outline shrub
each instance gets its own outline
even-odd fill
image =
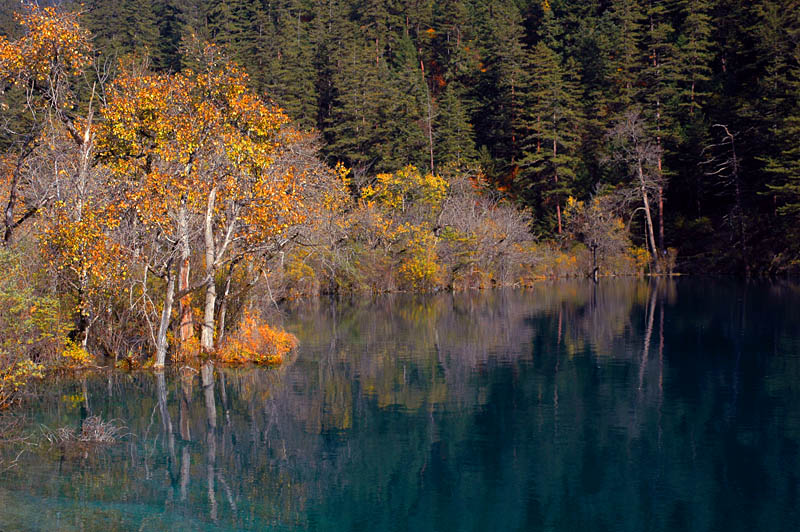
[[[297,346],[297,340],[295,336],[285,331],[271,327],[246,310],[237,329],[218,350],[217,356],[218,360],[226,364],[246,364],[271,365],[281,363],[286,355]]]
[[[79,369],[89,367],[94,361],[93,357],[89,354],[83,346],[71,340],[66,339],[64,348],[61,353],[61,365],[66,369]]]
[[[62,318],[58,301],[55,297],[37,292],[33,280],[37,279],[23,263],[19,255],[3,248],[0,252],[0,270],[3,274],[0,278],[0,359],[0,408],[6,407],[17,398],[19,393],[30,379],[41,377],[46,365],[56,363],[66,341],[67,325]]]
[[[15,401],[20,390],[24,388],[31,379],[42,377],[44,368],[42,364],[37,364],[28,359],[23,359],[11,364],[0,367],[0,409],[7,408]]]

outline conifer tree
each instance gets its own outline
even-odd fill
[[[486,43],[482,70],[485,71],[477,87],[479,101],[475,109],[474,123],[478,137],[478,143],[486,145],[490,154],[498,162],[496,174],[488,176],[499,183],[512,181],[517,169],[517,163],[521,155],[522,117],[523,102],[529,85],[529,53],[524,44],[525,33],[522,15],[514,3],[492,3],[479,15],[487,17],[479,37]]]
[[[643,50],[643,32],[646,20],[640,4],[638,0],[614,0],[607,14],[609,23],[611,24],[612,38],[609,44],[610,48],[606,52],[608,59],[607,69],[608,91],[607,96],[610,109],[610,116],[618,117],[626,113],[629,108],[637,102],[641,91],[639,83],[641,78],[641,71],[645,64],[645,54]]]
[[[447,84],[439,99],[435,127],[436,134],[435,157],[438,167],[445,166],[463,167],[474,163],[477,157],[474,140],[474,132],[470,122],[467,110],[461,98],[462,90],[456,81]]]
[[[400,164],[399,168],[410,163],[422,168],[431,166],[429,171],[433,172],[433,132],[435,113],[424,63],[410,37],[404,36],[398,41],[391,76],[391,91],[395,94],[392,114],[393,118],[391,127],[395,130],[389,138],[389,144],[394,144],[391,152],[387,154],[386,161],[397,160]],[[395,143],[394,139],[400,142]]]
[[[332,83],[334,92],[329,113],[324,124],[323,134],[326,141],[324,153],[333,160],[340,160],[353,169],[357,176],[384,169],[380,152],[382,143],[388,140],[388,130],[390,123],[382,119],[383,112],[392,107],[391,92],[387,82],[388,69],[374,63],[373,47],[352,40],[342,52],[337,71],[333,75]]]
[[[149,57],[156,68],[161,67],[166,59],[161,56],[160,33],[154,8],[156,3],[151,0],[121,0],[110,2],[99,0],[91,0],[83,5],[85,27],[94,34],[94,46],[106,56],[122,56],[134,53]]]
[[[711,64],[713,57],[711,37],[713,28],[710,14],[712,5],[711,0],[680,0],[678,7],[683,20],[680,30],[679,49],[680,84],[679,89],[681,107],[688,110],[690,116],[701,110],[709,93],[707,84],[710,80],[712,73]]]
[[[528,134],[524,140],[524,157],[520,163],[520,170],[516,185],[529,204],[542,203],[555,217],[555,227],[558,233],[562,233],[561,207],[572,192],[572,186],[580,160],[577,151],[580,139],[581,115],[578,84],[575,78],[575,65],[562,66],[562,59],[544,41],[540,41],[532,53],[531,88],[526,97],[526,122]]]
[[[779,35],[765,42],[764,46],[778,55],[770,58],[767,69],[766,86],[762,87],[763,92],[770,95],[769,110],[773,114],[769,118],[769,132],[775,148],[775,152],[763,158],[770,178],[768,188],[779,200],[778,213],[788,215],[795,226],[800,219],[800,15],[797,11],[782,11],[779,3],[766,0],[758,8],[759,14],[767,20],[777,24],[772,30]]]
[[[658,181],[660,185],[656,193],[658,238],[658,246],[662,251],[665,245],[664,212],[664,190],[666,170],[664,162],[665,143],[675,137],[675,127],[678,110],[677,93],[677,82],[679,75],[677,63],[677,49],[674,43],[674,30],[670,21],[673,14],[671,2],[667,0],[647,0],[646,19],[647,28],[645,40],[648,51],[647,56],[647,63],[642,70],[642,79],[646,89],[641,96],[642,103],[648,123],[649,133],[654,136],[658,152],[658,157],[656,170],[660,175]]]
[[[257,47],[257,40],[258,4],[245,0],[217,0],[210,3],[207,12],[211,40],[224,47],[226,53],[249,73],[253,70],[253,64],[250,60],[255,54]]]
[[[281,14],[279,21],[280,26],[276,36],[283,45],[277,61],[276,82],[272,87],[271,95],[299,125],[308,128],[316,126],[317,114],[316,74],[314,67],[314,51],[309,24],[304,21],[304,12],[299,2],[291,2]]]
[[[154,7],[154,12],[156,17],[159,34],[159,38],[157,48],[153,51],[158,59],[155,68],[171,71],[178,71],[180,68],[180,50],[182,37],[180,15],[180,6],[170,1],[163,1],[157,3]]]

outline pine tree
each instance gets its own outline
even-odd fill
[[[388,69],[384,63],[376,65],[374,59],[374,48],[353,40],[347,44],[341,55],[337,70],[332,77],[333,96],[330,106],[330,111],[323,126],[323,135],[327,145],[322,149],[329,159],[342,161],[354,170],[357,177],[370,172],[382,171],[386,168],[384,158],[392,122],[386,119],[385,113],[394,107],[393,94],[388,79]]]
[[[526,123],[529,133],[524,140],[523,149],[524,157],[520,163],[520,171],[515,185],[530,205],[546,205],[548,210],[555,215],[555,228],[560,235],[562,231],[561,208],[568,196],[574,193],[572,187],[580,161],[578,151],[582,121],[579,99],[579,87],[575,74],[575,64],[563,66],[561,57],[541,40],[532,53],[531,87],[526,100]]]
[[[711,80],[712,71],[711,64],[713,57],[711,37],[713,29],[710,13],[712,5],[710,0],[680,0],[679,7],[683,20],[680,30],[679,49],[680,57],[677,64],[681,67],[680,78],[680,104],[683,108],[687,108],[690,116],[702,110],[704,101],[709,95],[707,83]]]
[[[156,68],[163,66],[164,60],[161,56],[160,33],[154,7],[156,3],[151,0],[121,0],[110,2],[99,0],[90,0],[83,5],[85,13],[83,21],[87,29],[94,34],[94,46],[106,56],[123,56],[134,53],[143,56],[149,56]]]
[[[522,15],[513,3],[502,2],[489,5],[484,12],[478,15],[487,17],[478,37],[485,43],[483,73],[476,87],[477,100],[473,118],[478,144],[486,145],[491,156],[497,160],[495,175],[489,175],[496,183],[509,184],[517,170],[517,163],[521,155],[520,144],[522,133],[522,117],[523,103],[529,82],[529,53],[524,44],[525,34]]]
[[[608,13],[608,21],[611,26],[612,38],[609,44],[610,48],[605,51],[608,55],[607,72],[608,90],[607,94],[611,117],[619,117],[638,101],[641,93],[640,82],[642,69],[646,63],[645,54],[643,48],[643,32],[646,22],[639,0],[614,0]]]
[[[210,3],[208,10],[208,17],[211,40],[217,44],[222,45],[229,56],[246,70],[249,75],[253,73],[253,65],[250,59],[254,56],[257,49],[258,22],[260,6],[248,0],[218,0]]]
[[[800,218],[800,142],[800,105],[798,105],[792,113],[787,116],[776,130],[775,135],[780,148],[776,156],[766,159],[766,170],[773,175],[773,183],[768,186],[769,190],[780,198],[781,202],[778,210],[779,214],[789,215],[796,223]],[[800,83],[795,83],[794,97],[800,102]]]
[[[435,145],[435,157],[438,167],[447,166],[462,168],[475,162],[477,157],[474,139],[474,133],[467,110],[461,99],[462,90],[456,81],[447,84],[439,99],[438,106],[438,112],[435,123],[436,140]]]
[[[310,25],[304,21],[305,15],[300,2],[290,2],[279,18],[277,38],[281,44],[281,50],[278,57],[276,68],[277,83],[272,86],[271,94],[276,100],[300,126],[308,128],[316,126],[317,118],[317,103],[316,74],[314,66],[314,48],[311,39]]]
[[[389,159],[398,158],[406,164],[412,163],[422,168],[428,167],[433,172],[433,150],[434,107],[424,63],[410,37],[403,36],[397,43],[391,81],[396,97],[393,114],[395,131],[389,139],[389,144],[394,144],[393,139],[404,139],[403,145],[397,146],[392,150]]]
[[[656,194],[658,237],[659,250],[665,249],[664,206],[664,186],[666,182],[664,176],[668,173],[664,161],[665,146],[676,137],[675,127],[679,108],[678,103],[678,78],[677,49],[674,43],[674,30],[670,21],[673,14],[671,0],[648,0],[646,15],[647,30],[645,40],[648,51],[646,66],[642,70],[642,79],[646,88],[641,97],[650,136],[654,135],[658,152],[657,171],[660,175],[658,181],[660,185]]]
[[[158,59],[156,67],[160,70],[177,71],[180,69],[180,50],[182,37],[180,15],[180,7],[169,1],[162,1],[157,3],[154,8],[159,34],[158,46],[154,53]]]
[[[766,164],[766,169],[771,178],[767,189],[779,199],[778,212],[791,218],[795,227],[800,218],[800,134],[800,14],[797,10],[781,11],[782,6],[775,2],[766,0],[757,9],[760,15],[768,21],[777,23],[773,30],[779,36],[765,41],[764,45],[780,56],[770,58],[766,71],[767,73],[766,85],[761,89],[775,99],[769,107],[772,114],[769,131],[775,149],[774,153],[762,158]]]

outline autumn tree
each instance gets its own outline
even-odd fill
[[[108,235],[116,220],[115,214],[107,209],[110,191],[99,184],[102,172],[95,168],[94,159],[96,124],[94,118],[98,102],[97,87],[106,80],[101,72],[95,72],[87,103],[79,101],[77,79],[89,69],[91,52],[89,33],[80,26],[79,16],[50,7],[44,8],[31,4],[26,6],[16,17],[23,31],[18,39],[11,41],[0,39],[4,96],[21,92],[25,97],[21,109],[28,119],[24,121],[8,120],[5,125],[13,144],[7,156],[14,159],[9,178],[6,201],[4,243],[11,244],[15,232],[25,220],[37,215],[42,218],[40,238],[45,257],[60,287],[71,297],[75,312],[74,339],[86,347],[90,322],[98,318],[102,303],[98,297],[125,274],[118,260],[122,257]]]
[[[201,70],[167,74],[138,73],[130,69],[124,69],[109,89],[102,135],[102,157],[109,165],[116,179],[126,187],[126,200],[142,224],[142,230],[155,235],[165,252],[160,270],[166,281],[165,296],[157,342],[156,365],[163,366],[166,349],[166,333],[175,296],[181,298],[198,289],[203,291],[200,346],[205,351],[213,351],[217,331],[217,274],[225,270],[230,276],[234,265],[245,259],[255,260],[280,245],[286,230],[300,219],[301,172],[292,170],[276,174],[269,170],[280,143],[281,128],[288,121],[282,111],[265,103],[247,86],[248,78],[238,67],[224,59],[217,47],[207,44],[198,48]],[[192,257],[202,268],[192,284],[184,280],[176,293],[174,280],[190,277],[184,270]],[[178,275],[173,274],[173,261],[179,261]]]
[[[33,4],[26,4],[16,19],[21,28],[21,37],[11,40],[0,35],[0,109],[2,113],[4,134],[10,141],[10,152],[15,160],[8,183],[3,220],[4,224],[3,241],[7,244],[12,242],[14,231],[52,198],[52,189],[46,186],[33,187],[30,181],[41,176],[24,173],[28,160],[42,143],[46,143],[45,135],[54,131],[66,131],[83,158],[80,171],[86,172],[91,141],[91,119],[87,120],[75,113],[76,101],[71,79],[83,73],[90,64],[89,33],[80,26],[77,15],[59,11],[54,7],[41,8]],[[50,182],[56,182],[51,173]]]

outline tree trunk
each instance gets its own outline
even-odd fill
[[[185,201],[183,199],[179,214],[179,223],[181,251],[178,278],[178,292],[182,293],[187,290],[189,286],[190,268],[190,250],[188,232],[188,222]],[[187,294],[180,299],[179,304],[180,328],[179,337],[181,345],[183,345],[194,336],[194,331],[192,310],[191,303],[191,294]]]
[[[557,188],[558,184],[558,173],[555,161],[557,157],[557,138],[554,134],[553,147],[553,153],[554,175],[554,181]],[[562,223],[560,206],[560,202],[558,196],[556,196],[556,205],[558,228],[558,234],[561,235],[562,233]],[[554,117],[554,125],[555,123],[555,115]]]
[[[22,155],[20,155],[18,163],[12,175],[12,178],[9,185],[9,194],[4,216],[5,222],[5,228],[3,241],[6,246],[12,243],[13,231],[15,226],[14,219],[14,213],[16,206],[18,191],[18,184],[21,171]]]
[[[225,287],[220,302],[220,308],[218,322],[219,332],[217,345],[221,346],[224,339],[225,331],[228,298],[230,291],[232,276],[235,264],[233,261],[228,270],[225,281]]]
[[[205,298],[204,312],[201,335],[201,349],[206,352],[211,352],[214,348],[215,318],[215,307],[217,297],[215,279],[215,263],[216,257],[213,230],[212,226],[216,192],[216,186],[209,193],[205,222],[205,229],[204,233],[205,245],[206,272],[207,280]]]
[[[647,192],[641,160],[639,160],[637,169],[640,182],[640,187],[646,220],[648,241],[653,263],[657,270],[657,252],[654,233],[652,216]]]
[[[734,135],[726,127],[725,130],[730,140],[731,146],[731,153],[732,175],[735,187],[735,198],[737,214],[740,243],[742,254],[742,259],[744,264],[746,277],[749,278],[751,274],[749,262],[749,256],[747,248],[747,238],[744,215],[739,172],[739,162],[736,151]]]
[[[85,298],[88,287],[88,275],[83,266],[81,271],[78,275],[79,279],[78,286],[78,299],[75,338],[76,343],[80,338],[80,344],[85,350],[88,344],[90,318],[87,312],[87,306]]]
[[[167,331],[171,315],[175,290],[175,282],[172,270],[172,258],[167,262],[166,275],[166,282],[167,284],[164,305],[162,312],[156,340],[156,357],[154,367],[156,369],[164,369],[167,346]]]
[[[658,190],[658,206],[659,228],[659,250],[665,250],[664,223],[664,208],[663,187],[659,185]],[[660,165],[660,159],[659,162]]]
[[[9,185],[9,195],[4,214],[5,229],[3,240],[4,245],[9,246],[13,241],[13,232],[18,225],[26,218],[36,213],[36,209],[31,209],[18,221],[14,221],[14,214],[18,197],[19,182],[22,174],[22,166],[25,160],[34,151],[35,145],[30,135],[24,142],[22,149],[18,157]]]

